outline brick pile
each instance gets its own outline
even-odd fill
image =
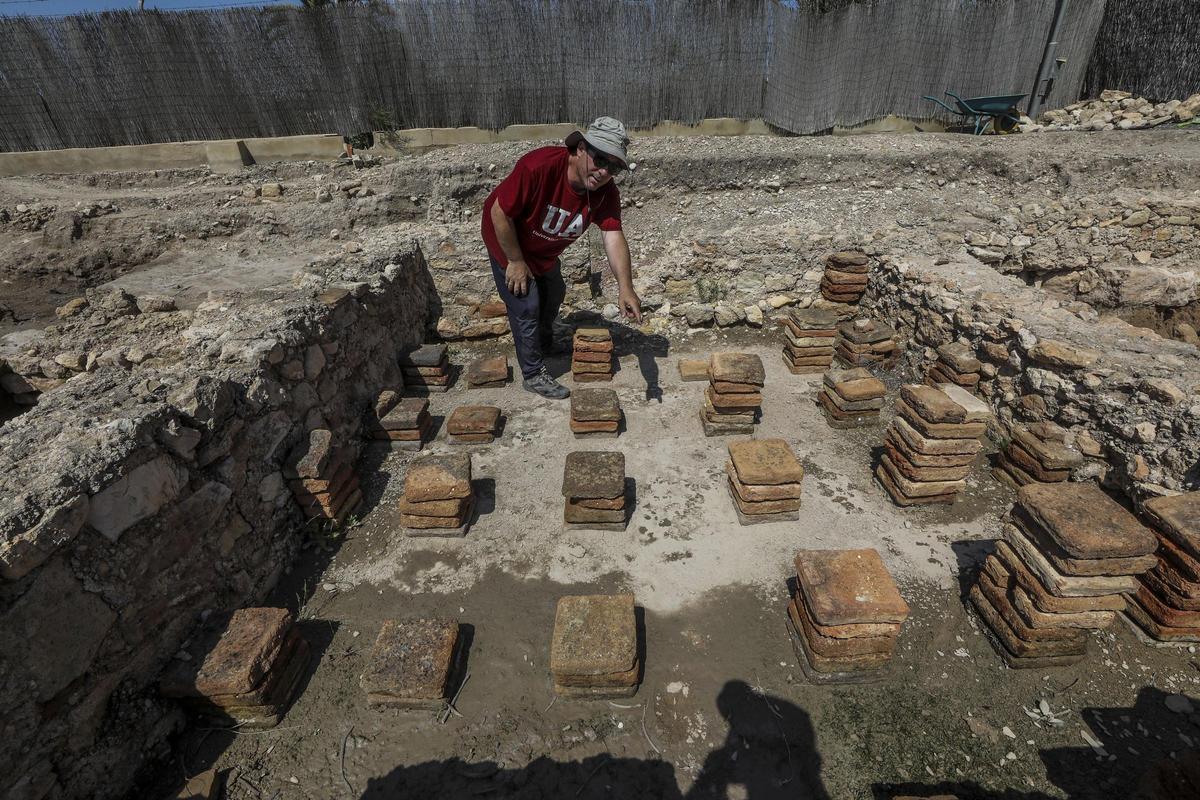
[[[400,501],[401,523],[409,536],[464,536],[469,528],[474,502],[471,480],[472,476],[471,459],[469,453],[457,453],[452,455],[426,456],[414,460],[408,467],[403,495]]]
[[[782,439],[751,439],[731,442],[728,446],[729,460],[726,464],[729,490],[739,522],[744,525],[772,522],[798,520],[801,501],[801,487],[804,471],[788,443]]]
[[[507,383],[509,375],[509,367],[506,355],[478,359],[469,364],[465,371],[465,378],[470,388],[483,388],[502,387]]]
[[[818,401],[830,426],[837,428],[852,428],[871,424],[877,421],[886,395],[886,388],[882,381],[875,377],[865,368],[859,367],[846,370],[834,369],[824,373],[822,386],[817,395]]]
[[[574,699],[608,699],[634,696],[638,688],[641,667],[638,651],[634,598],[632,594],[613,595],[565,596],[558,600],[550,656],[550,667],[556,696]]]
[[[294,447],[284,464],[283,473],[289,484],[290,488],[306,519],[327,521],[339,526],[356,510],[363,498],[357,475],[346,449],[334,449],[332,432],[325,429],[317,429],[310,432],[309,436]]]
[[[858,251],[840,251],[827,256],[825,260],[825,271],[820,285],[823,298],[832,302],[852,304],[858,303],[865,291],[869,280],[869,260],[865,253]]]
[[[188,660],[173,661],[160,684],[161,695],[180,700],[183,705],[209,722],[241,728],[271,728],[279,723],[294,698],[309,661],[309,646],[296,629],[292,612],[279,608],[245,608],[230,613],[212,614],[187,645]]]
[[[1012,427],[1008,444],[998,455],[993,475],[1003,482],[1015,488],[1037,482],[1052,483],[1068,480],[1073,469],[1083,464],[1083,455],[1068,443],[1070,433],[1053,422],[1044,421],[1025,426],[1016,424]]]
[[[834,353],[836,330],[839,317],[829,310],[813,308],[792,309],[783,320],[785,339],[782,353],[784,362],[792,374],[811,374],[824,371],[831,365]]]
[[[982,447],[980,437],[985,433],[991,414],[989,406],[954,384],[943,384],[936,388],[920,385],[903,385],[895,407],[896,414],[886,432],[883,452],[876,470],[877,478],[896,504],[902,506],[937,504],[951,504],[965,485],[965,479]]]
[[[389,441],[394,449],[418,451],[429,437],[433,423],[428,411],[429,401],[425,398],[416,397],[404,398],[396,390],[384,390],[379,396],[367,415],[365,431],[370,438],[381,441]]]
[[[765,380],[765,371],[761,360],[757,355],[740,353],[715,353],[710,356],[708,370],[709,384],[706,388],[706,397],[704,405],[700,410],[700,417],[706,437],[735,434],[744,435],[753,433],[755,424],[759,418],[762,397],[761,390]]]
[[[852,550],[801,550],[795,558],[796,587],[787,608],[787,624],[796,656],[805,675],[811,683],[826,684],[874,682],[885,678],[894,655],[898,634],[910,611],[878,553],[873,549]]]
[[[1039,668],[1070,665],[1081,661],[1086,653],[1086,630],[1107,628],[1126,604],[1121,594],[1138,589],[1137,576],[1154,566],[1155,537],[1137,519],[1092,483],[1030,484],[1018,490],[1017,499],[1005,523],[994,554],[989,555],[975,585],[970,590],[968,598],[995,639],[998,653],[1010,668]]]
[[[708,381],[708,372],[709,358],[702,359],[679,359],[678,366],[681,380],[687,382]]]
[[[570,397],[570,428],[576,438],[617,438],[622,415],[617,391],[607,388],[577,388]]]
[[[1127,597],[1126,615],[1153,640],[1167,642],[1200,642],[1200,490],[1184,494],[1147,500],[1143,506],[1158,541],[1156,566],[1139,577],[1140,585],[1135,593]]]
[[[624,454],[615,451],[568,452],[565,462],[562,492],[564,499],[564,521],[566,529],[624,530],[627,522],[627,504]]]
[[[938,358],[930,368],[926,378],[926,385],[936,385],[942,383],[953,383],[974,394],[981,377],[981,363],[975,356],[971,348],[959,342],[950,342],[937,347]]]
[[[389,620],[384,623],[369,655],[368,666],[361,677],[360,684],[367,695],[368,704],[374,708],[391,708],[440,710],[446,706],[448,690],[456,673],[460,656],[458,621],[453,619],[417,619],[400,621]]]
[[[446,420],[447,441],[452,444],[484,444],[493,442],[500,429],[501,409],[495,406],[477,405],[457,406]]]
[[[399,359],[406,389],[414,393],[438,393],[447,391],[450,383],[450,373],[447,346],[443,344],[425,344],[408,350],[402,353]]]
[[[888,363],[894,360],[898,353],[894,329],[885,323],[869,319],[856,319],[839,322],[835,349],[835,353],[841,363],[847,367],[854,367]]]
[[[575,382],[597,382],[612,380],[614,344],[609,329],[593,327],[585,327],[576,329],[573,339],[573,353],[571,367],[572,377]]]

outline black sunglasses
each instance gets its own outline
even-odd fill
[[[601,169],[607,171],[609,175],[614,177],[623,171],[625,167],[620,161],[610,157],[600,152],[590,145],[585,145],[586,149],[597,169]]]

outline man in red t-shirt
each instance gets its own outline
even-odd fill
[[[566,147],[553,146],[535,149],[519,159],[510,175],[487,197],[482,214],[482,232],[499,294],[505,303],[525,389],[553,399],[565,399],[571,392],[547,373],[542,357],[552,346],[552,325],[566,293],[560,269],[559,255],[593,223],[600,228],[607,257],[618,284],[618,305],[625,318],[641,322],[640,301],[632,286],[630,251],[621,227],[619,191],[611,179],[627,166],[628,138],[622,123],[610,117],[600,117],[583,133],[575,132],[566,138]]]

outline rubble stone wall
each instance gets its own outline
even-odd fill
[[[312,428],[330,428],[340,443],[355,448],[363,412],[382,387],[399,383],[397,351],[422,339],[434,289],[420,251],[410,249],[359,258],[357,265],[298,274],[292,287],[249,295],[215,296],[194,311],[181,311],[118,291],[94,292],[60,323],[9,345],[6,357],[62,366],[63,374],[33,409],[4,425],[0,462],[0,798],[118,797],[146,758],[163,752],[167,734],[181,721],[173,706],[159,701],[151,683],[204,611],[258,602],[272,588],[307,534],[300,513],[285,484],[280,466],[292,446]]]

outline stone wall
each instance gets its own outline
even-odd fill
[[[152,682],[203,612],[259,602],[290,563],[305,534],[300,513],[283,480],[281,465],[291,447],[312,428],[330,428],[341,444],[356,449],[363,411],[383,386],[398,384],[397,351],[422,339],[434,290],[422,256],[412,248],[359,256],[334,268],[298,273],[291,287],[245,295],[212,297],[193,312],[117,292],[91,292],[58,325],[6,342],[6,358],[63,367],[34,408],[4,425],[0,467],[0,798],[120,797],[144,759],[163,752],[167,734],[182,721],[173,705],[159,701]]]
[[[1200,353],[1191,345],[1169,341],[1118,320],[1101,322],[1089,306],[1055,301],[1013,279],[973,263],[881,253],[863,304],[866,310],[896,323],[903,341],[909,376],[920,381],[936,356],[932,348],[954,339],[972,347],[983,363],[980,394],[988,400],[998,416],[992,435],[1003,443],[1013,422],[1053,420],[1074,433],[1076,446],[1090,459],[1075,477],[1096,477],[1136,501],[1147,497],[1200,488]]]

